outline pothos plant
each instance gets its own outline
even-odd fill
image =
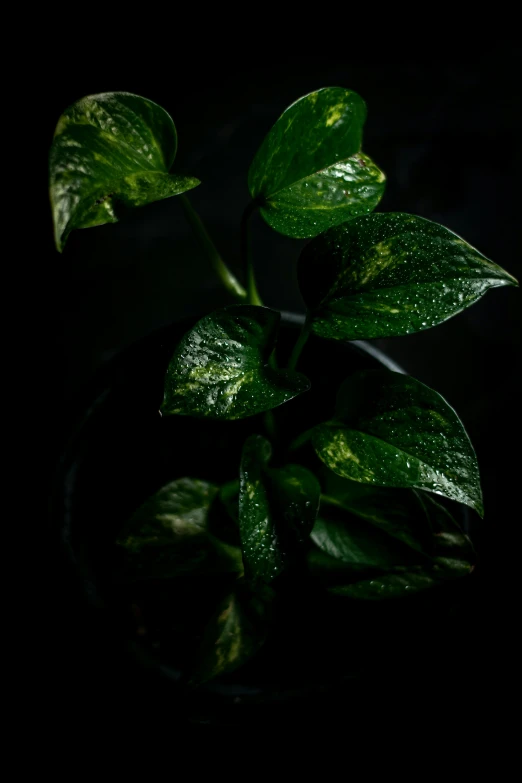
[[[302,97],[285,110],[268,133],[253,160],[247,178],[252,199],[241,221],[240,235],[244,272],[244,288],[222,259],[185,194],[200,181],[171,172],[177,145],[176,127],[168,113],[154,102],[129,93],[105,93],[81,99],[60,116],[50,154],[50,193],[57,250],[61,252],[72,230],[118,221],[121,211],[177,195],[214,269],[236,303],[207,314],[182,337],[173,354],[164,381],[162,416],[228,420],[251,418],[252,428],[240,454],[231,454],[231,480],[219,487],[209,477],[176,475],[126,521],[116,541],[124,555],[128,580],[174,580],[180,587],[187,576],[229,574],[227,594],[213,590],[214,612],[197,620],[196,644],[187,660],[187,681],[197,684],[238,667],[258,650],[270,632],[270,617],[285,584],[306,582],[343,602],[347,618],[355,602],[400,599],[468,574],[474,565],[473,546],[452,516],[456,501],[484,515],[476,455],[458,415],[438,393],[410,376],[385,369],[349,372],[337,391],[335,410],[310,411],[310,421],[302,420],[302,433],[289,439],[285,426],[287,404],[307,391],[315,381],[296,370],[309,336],[339,342],[405,335],[435,326],[477,301],[488,289],[518,282],[449,229],[416,215],[400,213],[373,213],[385,190],[385,175],[360,147],[367,108],[359,94],[331,86]],[[290,237],[311,239],[299,258],[298,279],[307,314],[285,367],[275,350],[281,313],[263,305],[257,292],[249,238],[249,218],[257,209],[270,227]]]

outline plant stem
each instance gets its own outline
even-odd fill
[[[247,299],[250,304],[262,306],[263,303],[258,293],[256,285],[252,257],[250,243],[250,218],[259,205],[253,200],[246,208],[243,214],[241,222],[241,233],[240,244],[241,256],[245,279],[247,282]]]
[[[306,320],[302,327],[292,351],[288,365],[288,369],[295,370],[302,350],[307,341],[311,331],[312,322],[311,319],[310,314],[307,314]]]
[[[298,449],[307,442],[310,438],[312,434],[315,427],[312,427],[304,432],[293,440],[288,447],[288,451],[292,451]]]
[[[264,425],[268,436],[272,442],[276,441],[278,437],[277,428],[273,411],[269,409],[264,415]]]
[[[208,234],[198,214],[194,209],[187,196],[183,194],[179,197],[189,223],[199,241],[202,248],[208,257],[216,274],[229,292],[236,298],[240,300],[245,300],[248,294],[232,273],[224,262]]]

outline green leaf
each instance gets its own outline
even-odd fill
[[[118,222],[117,204],[133,208],[184,192],[200,184],[197,179],[168,174],[176,155],[177,137],[174,124],[168,113],[151,101],[123,91],[88,96],[71,105],[59,119],[50,153],[50,195],[54,224],[56,247],[61,252],[68,236],[73,229]]]
[[[230,593],[220,603],[213,617],[206,626],[200,648],[195,659],[189,683],[194,686],[236,669],[257,652],[264,642],[267,636],[271,614],[271,603],[273,599],[273,592],[267,585],[253,592],[241,579],[234,592]]]
[[[359,517],[414,549],[420,552],[429,553],[432,542],[432,532],[423,500],[416,490],[378,487],[350,480],[328,471],[325,480],[325,492],[321,497],[321,507],[332,505]]]
[[[332,470],[339,475],[355,481],[382,486],[423,489],[469,505],[482,516],[483,508],[478,467],[475,453],[462,424],[456,413],[439,394],[411,377],[385,370],[357,372],[341,385],[338,395],[335,419],[317,427],[313,435],[313,443],[319,457]]]
[[[360,151],[366,108],[362,99],[354,92],[341,88],[332,87],[321,89],[303,97],[286,109],[265,138],[250,167],[248,182],[251,195],[261,206],[261,213],[269,225],[285,235],[300,238],[312,237],[354,216],[367,213],[376,207],[384,191],[384,174],[369,158]]]
[[[335,559],[351,565],[355,565],[365,569],[378,569],[385,570],[408,562],[414,564],[418,561],[419,555],[383,532],[375,529],[372,525],[347,513],[341,514],[331,507],[326,510],[323,506],[314,526],[311,537],[315,544],[324,552]]]
[[[474,553],[471,543],[461,530],[449,512],[431,498],[423,495],[421,499],[425,505],[433,528],[434,554],[430,564],[422,563],[414,566],[405,564],[397,565],[380,574],[374,574],[364,579],[359,579],[350,584],[333,586],[328,589],[332,594],[354,598],[377,600],[400,597],[440,585],[448,581],[468,575],[473,569]]]
[[[505,285],[517,285],[517,281],[502,268],[493,263],[447,228],[422,218],[402,213],[380,213],[355,218],[326,232],[305,247],[299,261],[299,283],[302,295],[313,316],[312,330],[324,338],[347,340],[397,336],[430,328],[455,315],[478,300],[488,289]]]
[[[141,578],[170,578],[197,570],[241,573],[243,569],[241,552],[238,547],[230,546],[213,536],[208,530],[208,516],[211,505],[218,492],[218,487],[203,481],[187,478],[180,478],[164,486],[143,504],[126,523],[117,540],[117,544],[125,549],[128,568],[135,576]]]
[[[199,321],[181,341],[171,360],[166,374],[164,401],[161,408],[162,414],[177,414],[228,420],[249,417],[279,406],[310,387],[308,378],[292,371],[274,369],[267,364],[275,343],[280,320],[280,313],[266,308],[249,305],[233,305],[216,311]]]
[[[271,455],[271,445],[263,436],[253,435],[248,438],[243,449],[240,472],[239,521],[243,554],[246,568],[254,577],[269,582],[281,573],[291,558],[296,546],[307,539],[312,528],[319,506],[320,487],[317,480],[310,471],[298,465],[290,465],[277,469],[269,469],[268,465]]]

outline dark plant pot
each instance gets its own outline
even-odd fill
[[[52,506],[55,521],[60,527],[70,582],[64,588],[80,587],[82,598],[75,610],[76,622],[84,623],[87,642],[79,667],[89,667],[91,654],[101,661],[97,683],[105,699],[151,706],[159,700],[182,722],[232,724],[304,720],[319,710],[326,722],[345,710],[345,704],[365,704],[371,694],[426,686],[442,676],[439,663],[448,653],[455,623],[454,612],[466,588],[456,584],[403,599],[378,602],[336,601],[287,586],[270,641],[250,662],[236,672],[193,690],[185,689],[173,659],[173,649],[158,649],[139,634],[145,632],[131,612],[132,597],[115,582],[118,560],[115,538],[123,523],[142,502],[166,482],[183,475],[223,483],[237,476],[242,443],[250,432],[263,433],[263,416],[225,423],[159,415],[165,369],[176,344],[192,322],[179,323],[151,335],[118,356],[97,379],[92,399],[66,448],[59,467]],[[332,414],[338,384],[353,370],[384,366],[397,372],[402,370],[370,344],[358,342],[345,345],[310,339],[298,368],[313,378],[312,390],[277,410],[291,438]],[[216,577],[195,583],[184,582],[184,594],[166,592],[163,612],[173,611],[174,620],[190,598],[203,612],[208,595],[214,596],[224,587]],[[285,314],[279,340],[281,361],[290,353],[302,317]],[[292,460],[318,467],[314,453],[304,448]]]

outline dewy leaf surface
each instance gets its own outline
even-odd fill
[[[339,388],[335,419],[317,427],[313,435],[313,443],[318,455],[329,468],[339,475],[355,481],[381,486],[423,489],[469,505],[483,516],[482,495],[476,456],[467,434],[457,414],[439,394],[411,377],[385,370],[356,372]]]
[[[218,419],[239,419],[258,414],[276,407],[309,388],[310,384],[306,377],[293,371],[276,370],[268,365],[269,356],[275,344],[280,321],[280,313],[266,308],[249,305],[233,305],[219,310],[200,320],[181,341],[173,356],[166,373],[164,402],[161,409],[163,414],[177,414]]]
[[[347,340],[397,336],[419,331],[436,325],[460,312],[475,302],[491,288],[506,285],[517,285],[517,281],[503,269],[490,261],[461,238],[445,227],[422,218],[402,213],[380,213],[357,217],[329,230],[306,246],[301,254],[298,271],[301,293],[313,317],[312,328],[315,333],[325,338]]]
[[[50,194],[57,250],[62,251],[69,234],[73,229],[117,222],[118,218],[115,207],[119,203],[126,207],[140,206],[184,192],[200,184],[197,179],[168,174],[176,155],[177,137],[174,123],[166,111],[150,100],[126,92],[113,92],[88,96],[71,105],[59,119],[50,152]]]
[[[247,573],[268,583],[281,573],[288,563],[296,546],[307,539],[315,520],[319,506],[320,486],[314,475],[304,467],[297,465],[288,465],[282,468],[270,469],[268,465],[271,455],[271,445],[263,436],[253,435],[248,438],[243,449],[240,472],[239,521],[241,540]]]
[[[319,89],[303,97],[287,108],[266,136],[254,159],[249,172],[249,187],[252,197],[260,203],[262,215],[269,225],[285,235],[301,238],[316,236],[323,231],[347,219],[373,210],[384,193],[385,176],[370,158],[361,152],[362,131],[366,115],[366,108],[363,100],[355,92],[337,87]]]

